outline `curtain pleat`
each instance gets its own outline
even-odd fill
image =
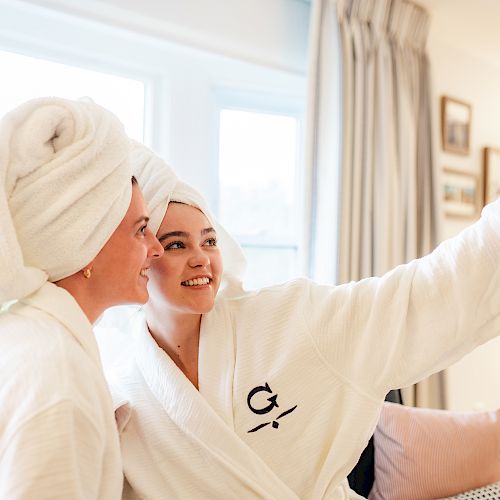
[[[343,136],[342,147],[341,186],[341,192],[347,193],[351,193],[353,184],[352,176],[354,133],[354,127],[353,125],[355,113],[355,70],[354,49],[352,41],[353,39],[351,27],[348,22],[342,22],[340,26],[342,53],[342,75],[343,79],[342,94],[343,109],[342,110],[342,126]],[[350,269],[351,264],[350,254],[349,250],[351,246],[351,229],[350,225],[340,223],[339,254],[339,267],[336,273],[342,277],[346,276]],[[342,200],[341,203],[347,203],[347,201]],[[342,208],[338,211],[342,214]],[[333,164],[333,168],[338,167]]]
[[[310,199],[305,201],[311,223],[309,244],[305,252],[309,265],[308,274],[316,280],[326,282],[334,282],[338,271],[338,247],[340,240],[339,207],[340,201],[337,193],[345,188],[341,184],[339,164],[342,139],[344,132],[349,134],[352,128],[349,124],[352,114],[345,109],[352,100],[350,92],[343,98],[344,83],[341,78],[341,70],[342,50],[346,50],[346,44],[341,41],[342,37],[351,36],[343,32],[338,21],[340,15],[344,15],[342,0],[337,2],[325,1],[313,3],[311,18],[311,40],[309,52],[309,81],[305,148],[306,182],[309,186]],[[343,123],[344,118],[349,121]]]

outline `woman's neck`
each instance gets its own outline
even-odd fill
[[[107,307],[109,307],[114,304],[105,304],[101,302],[96,294],[89,293],[89,290],[81,284],[81,280],[75,274],[62,279],[54,283],[56,285],[63,288],[71,294],[76,301],[91,324],[94,324],[103,313]]]
[[[199,340],[201,320],[201,314],[189,314],[163,310],[160,314],[152,305],[148,304],[144,308],[146,315],[147,325],[152,336],[158,345],[175,363],[178,367],[198,390],[198,366]]]

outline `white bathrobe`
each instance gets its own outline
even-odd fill
[[[35,293],[21,300],[0,316],[0,498],[7,500],[71,500],[113,500],[121,498],[123,478],[118,436],[110,394],[105,381],[97,347],[91,325],[74,299],[69,293],[53,284],[47,282]]]
[[[122,428],[121,441],[126,480],[124,498],[212,498],[347,499],[350,494],[345,480],[374,430],[385,394],[392,388],[405,387],[453,363],[476,346],[500,333],[500,201],[486,209],[481,220],[457,237],[440,245],[431,255],[399,267],[384,276],[338,286],[321,286],[303,279],[232,298],[221,298],[212,312],[202,318],[199,361],[199,393],[153,341],[140,314],[129,324],[137,339],[110,378],[116,402],[128,402],[117,413]]]

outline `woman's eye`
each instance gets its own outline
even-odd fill
[[[146,233],[147,225],[145,225],[141,227],[138,232],[142,235],[145,235]]]
[[[184,248],[184,244],[181,242],[174,242],[170,243],[163,248],[166,250],[177,249]]]
[[[209,246],[217,246],[217,239],[215,238],[211,238],[207,240],[206,240],[205,244]]]

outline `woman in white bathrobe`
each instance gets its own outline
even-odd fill
[[[123,478],[118,437],[109,390],[106,385],[91,324],[110,306],[123,303],[143,303],[148,299],[146,271],[154,257],[162,255],[162,248],[147,226],[148,213],[137,182],[132,179],[129,157],[129,142],[119,121],[111,114],[93,103],[52,98],[31,101],[12,111],[0,123],[0,303],[16,302],[0,314],[0,498],[7,500],[30,499],[58,499],[113,500],[121,497]]]
[[[390,389],[407,386],[447,366],[478,345],[500,333],[500,201],[486,207],[480,220],[455,238],[441,244],[432,254],[399,267],[383,276],[337,286],[321,286],[304,278],[249,293],[238,288],[238,249],[211,217],[201,196],[177,179],[171,170],[149,151],[135,152],[134,169],[151,212],[151,226],[165,249],[163,257],[152,264],[149,285],[150,299],[144,309],[123,322],[125,335],[134,334],[135,341],[109,374],[115,399],[126,479],[123,498],[192,498],[343,499],[359,497],[348,489],[346,478],[373,433],[385,395]],[[229,277],[229,286],[218,288]]]

